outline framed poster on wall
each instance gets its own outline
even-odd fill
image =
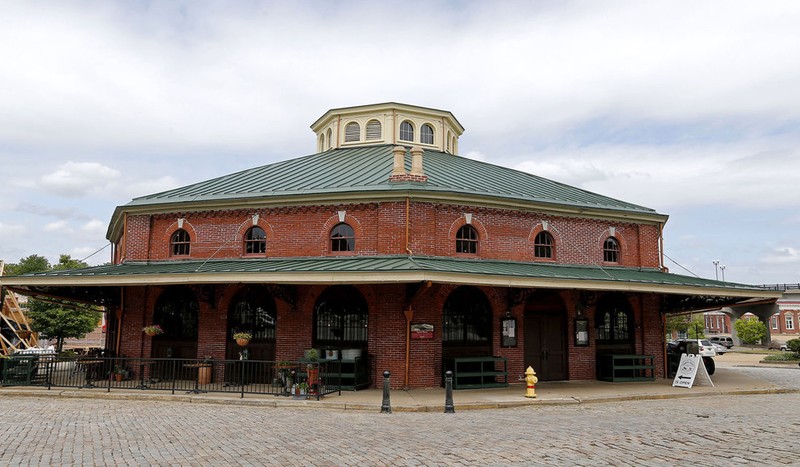
[[[517,347],[516,318],[511,317],[501,318],[501,347]]]

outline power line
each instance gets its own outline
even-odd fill
[[[696,277],[700,278],[700,276],[696,274],[676,261],[670,257],[665,253],[663,253],[665,257],[684,270],[689,273]]]

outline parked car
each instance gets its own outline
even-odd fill
[[[728,349],[732,348],[734,345],[733,341],[731,337],[723,336],[713,336],[707,339],[712,343],[720,344]]]
[[[679,339],[675,341],[667,343],[667,352],[672,354],[679,355],[685,353],[697,354],[701,355],[708,374],[712,376],[715,372],[715,363],[713,359],[716,355],[713,345],[707,339]]]
[[[712,345],[717,355],[724,355],[728,350],[725,346],[715,342],[711,342]]]

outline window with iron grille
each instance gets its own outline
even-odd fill
[[[478,238],[477,231],[470,225],[463,225],[458,231],[456,237],[456,253],[470,253],[474,254],[477,253],[477,248]]]
[[[613,237],[608,237],[604,243],[603,253],[605,262],[615,263],[619,262],[619,244],[617,240]]]
[[[348,251],[354,251],[354,247],[355,241],[353,228],[349,225],[345,223],[339,223],[331,231],[330,239],[331,241],[331,251],[337,252]]]
[[[265,289],[257,287],[248,287],[236,295],[232,301],[228,314],[229,335],[238,332],[247,332],[251,333],[255,342],[262,341],[275,341],[276,306],[271,294]]]
[[[596,339],[607,343],[620,342],[629,342],[632,336],[630,331],[632,327],[632,312],[629,302],[622,296],[612,296],[598,301],[596,316]]]
[[[414,141],[414,129],[412,124],[408,121],[403,121],[400,125],[400,132],[399,139],[405,141]]]
[[[191,240],[189,234],[186,230],[182,229],[178,229],[171,237],[171,252],[173,256],[182,256],[190,254],[190,248]]]
[[[360,292],[352,286],[331,286],[320,297],[316,303],[314,316],[315,326],[314,346],[320,346],[337,348],[350,347],[366,347],[368,340],[368,310],[366,302]]]
[[[382,133],[382,127],[381,123],[377,120],[370,120],[366,126],[366,140],[377,140],[381,139]]]
[[[245,254],[262,254],[266,252],[266,235],[264,230],[259,227],[255,226],[247,230],[245,237],[244,246]]]
[[[420,129],[420,133],[421,143],[426,144],[434,144],[434,132],[433,127],[429,124],[423,124]]]
[[[358,123],[354,122],[351,122],[346,125],[345,130],[345,142],[354,142],[360,140],[360,127]]]
[[[452,345],[477,345],[484,344],[490,341],[492,330],[492,311],[488,300],[482,292],[474,287],[462,286],[453,291],[446,300],[443,309],[443,315],[442,338],[443,344]]]
[[[553,239],[552,235],[545,231],[543,231],[536,235],[534,242],[535,253],[535,257],[540,258],[553,258]]]
[[[172,287],[165,290],[158,298],[154,308],[153,323],[162,327],[164,333],[156,337],[160,340],[167,338],[176,339],[197,339],[198,333],[198,322],[199,306],[194,293],[186,287]]]

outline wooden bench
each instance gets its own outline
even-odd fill
[[[606,381],[618,382],[627,381],[640,381],[655,380],[655,372],[654,357],[645,355],[631,355],[609,354],[598,356],[598,379]]]
[[[453,370],[453,389],[485,388],[494,387],[508,387],[508,381],[507,359],[505,357],[491,356],[483,357],[463,357],[450,359],[445,368]],[[502,370],[497,369],[497,363],[502,364]]]

